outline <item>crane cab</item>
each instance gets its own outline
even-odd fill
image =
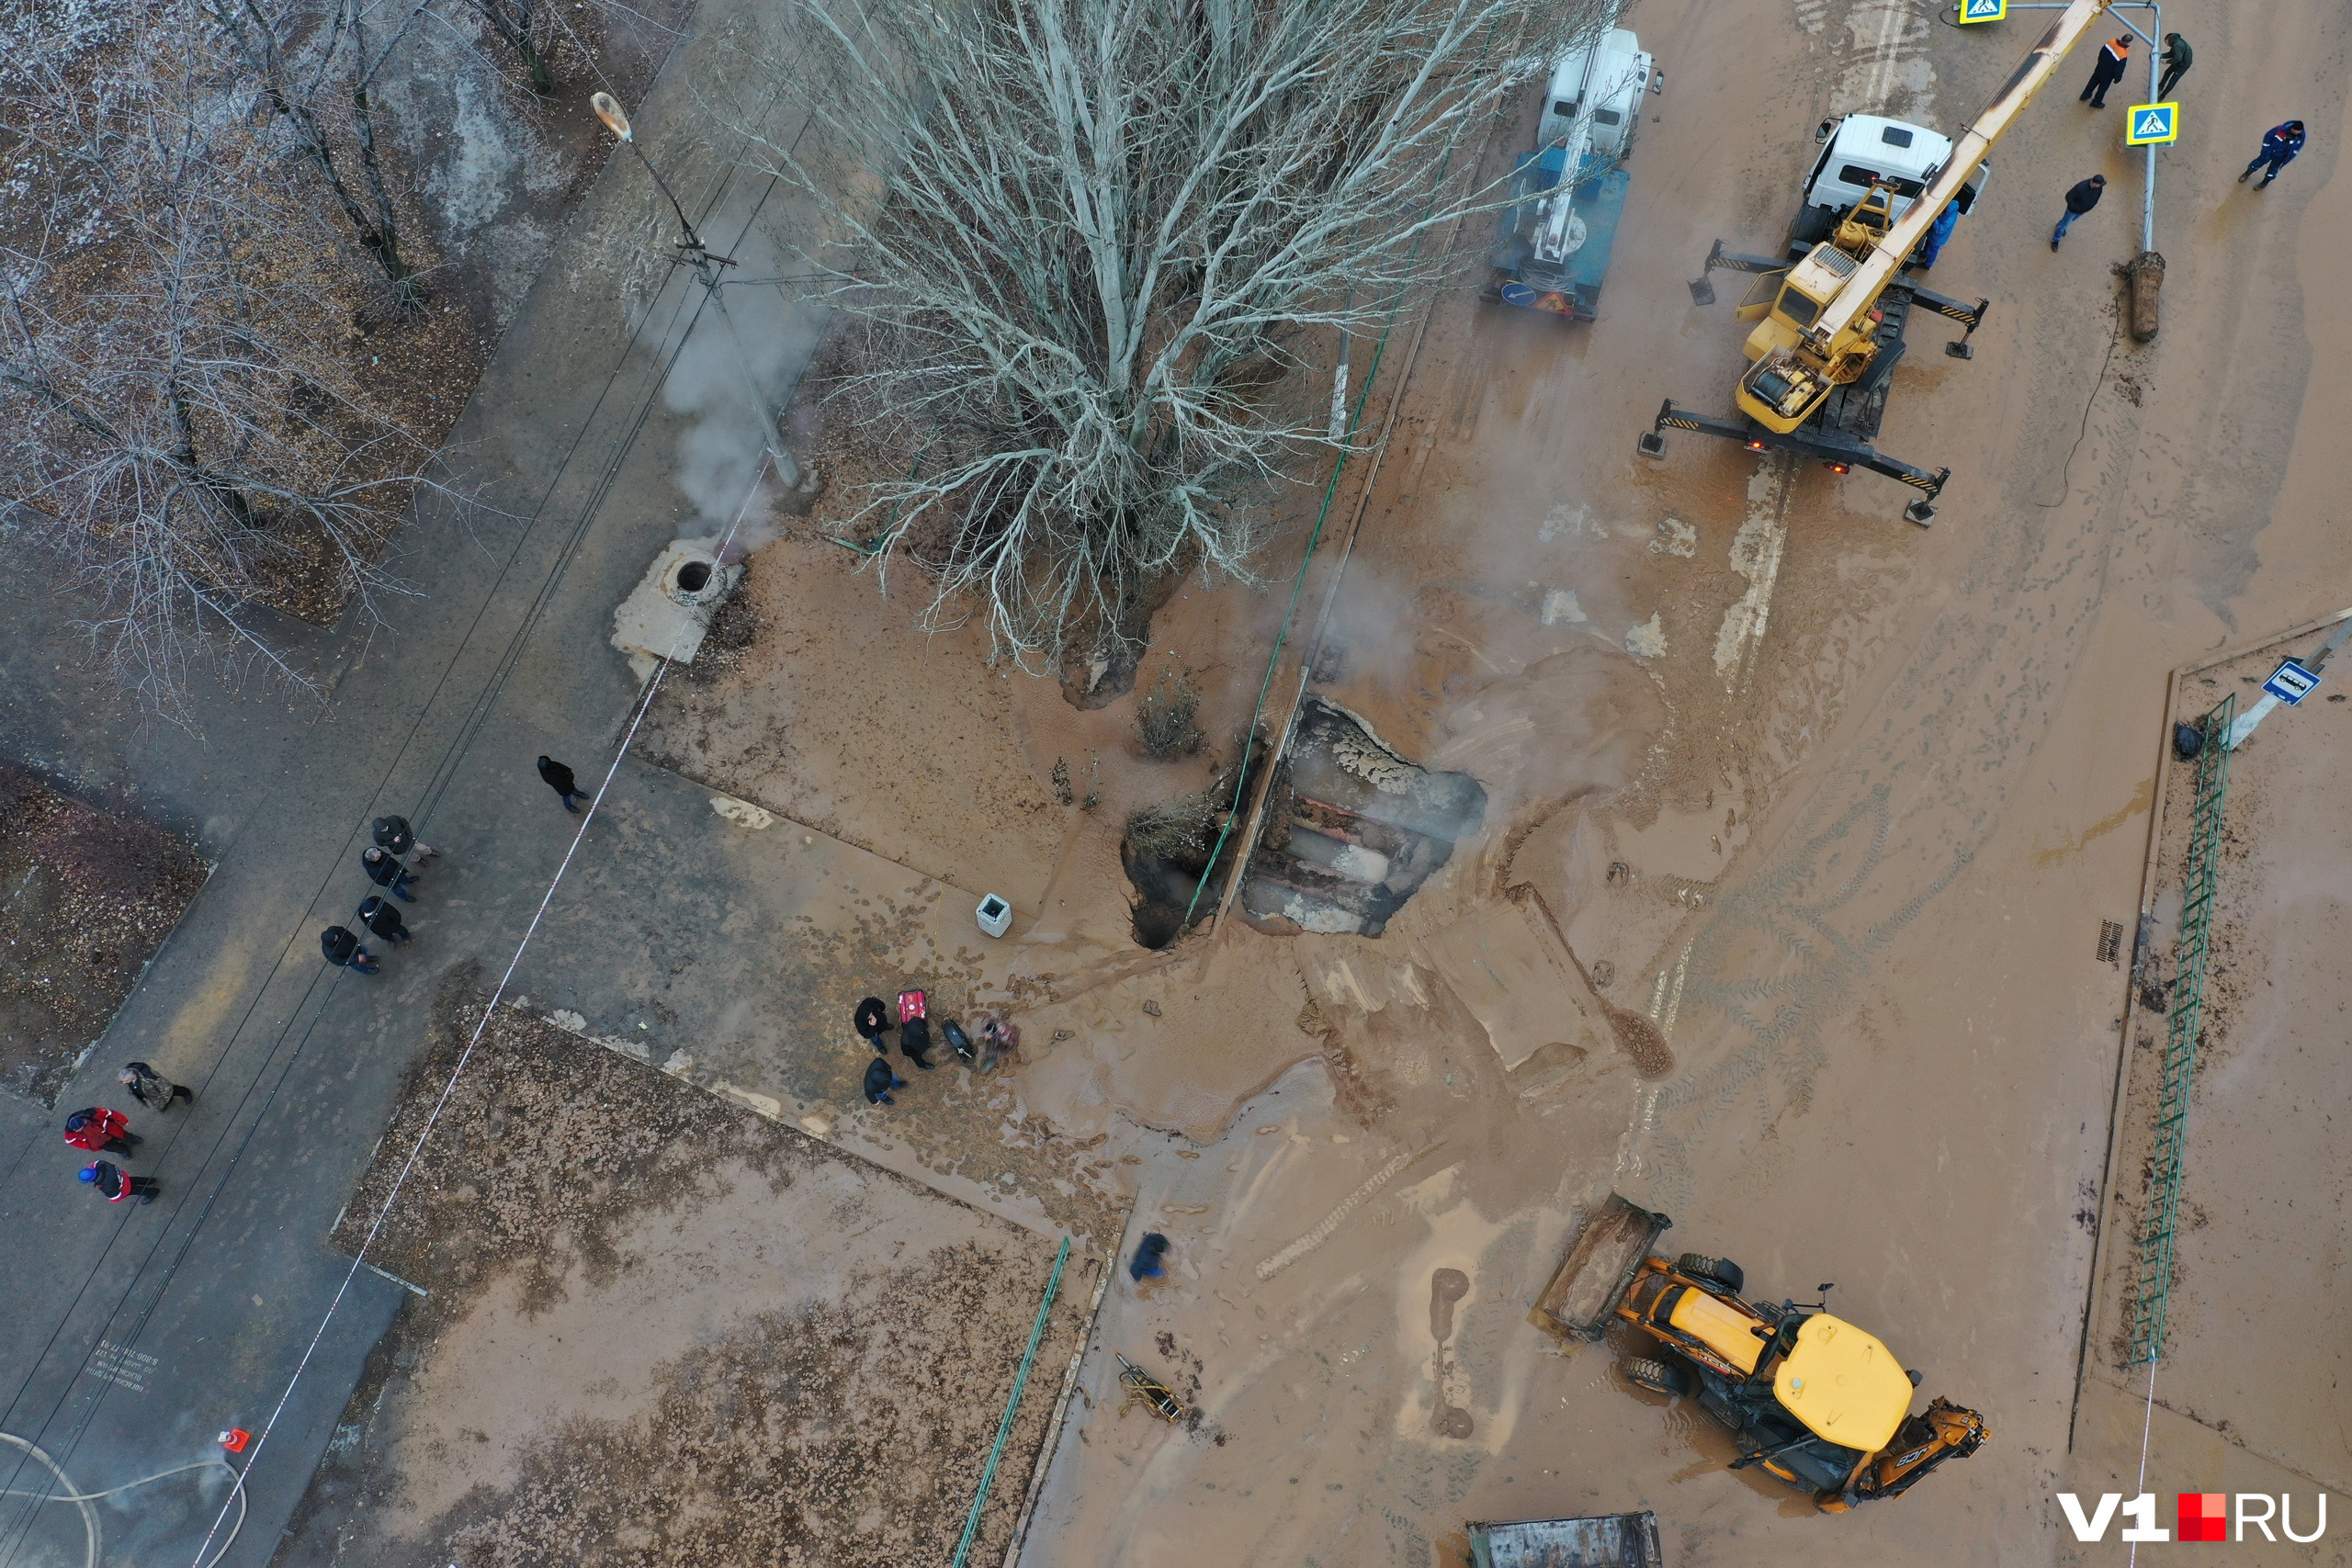
[[[1622,162],[1629,152],[1638,122],[1643,96],[1651,87],[1654,56],[1641,49],[1636,33],[1620,27],[1608,31],[1591,45],[1570,51],[1555,66],[1538,128],[1538,149],[1573,141],[1581,127],[1587,139],[1584,150],[1603,162]]]
[[[1789,234],[1791,247],[1816,243],[1829,238],[1877,186],[1888,191],[1887,222],[1899,220],[1950,160],[1954,143],[1928,128],[1876,116],[1856,114],[1822,121],[1815,133],[1823,147],[1802,186],[1803,202]],[[1990,175],[1988,160],[1962,187],[1955,200],[1962,216],[1968,215]]]

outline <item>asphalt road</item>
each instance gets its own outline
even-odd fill
[[[735,395],[742,377],[679,392],[672,370],[726,363],[736,348],[709,294],[673,264],[646,310],[629,310],[610,272],[574,265],[584,251],[664,231],[641,171],[614,160],[504,339],[447,449],[458,476],[483,502],[465,513],[423,505],[398,539],[393,568],[417,592],[390,604],[387,626],[353,613],[331,631],[288,624],[282,636],[328,688],[324,703],[289,699],[260,682],[198,682],[195,733],[139,720],[88,669],[73,625],[77,607],[22,538],[0,547],[0,749],[192,833],[219,867],[61,1103],[118,1100],[116,1065],[141,1057],[198,1090],[194,1109],[133,1120],[151,1141],[134,1168],[163,1183],[156,1204],[110,1208],[73,1180],[73,1155],[38,1108],[0,1101],[0,1266],[12,1307],[0,1320],[0,1430],[37,1444],[85,1491],[216,1457],[215,1434],[233,1425],[267,1435],[244,1459],[251,1513],[225,1562],[267,1562],[402,1288],[330,1250],[323,1241],[379,1134],[441,976],[469,958],[501,971],[565,851],[573,824],[532,772],[542,750],[601,779],[637,687],[605,640],[612,609],[682,523],[678,465],[710,403]],[[371,978],[322,964],[315,936],[369,892],[356,863],[370,818],[403,813],[447,855],[427,872],[410,916],[420,935]],[[99,1506],[107,1562],[192,1562],[230,1492],[215,1469],[143,1486]],[[751,224],[777,215],[780,188],[678,137],[666,170],[715,247],[752,254]],[[10,1499],[0,1510],[0,1564],[81,1562],[84,1528],[73,1507]],[[797,377],[813,333],[757,290],[731,293],[732,326],[763,328],[750,367],[773,399]],[[651,146],[695,104],[687,86],[721,7],[707,8],[636,118]],[[45,1485],[41,1465],[0,1455],[0,1486]],[[704,482],[747,488],[721,456]]]

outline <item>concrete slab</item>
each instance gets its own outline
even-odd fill
[[[1477,1019],[1507,1070],[1515,1070],[1546,1044],[1559,1043],[1588,1052],[1602,1051],[1614,1043],[1606,1020],[1599,1013],[1565,948],[1541,915],[1518,900],[1478,904],[1462,917],[1419,931],[1417,943],[1423,957]]]
[[[1051,1235],[1067,1230],[1104,1246],[1114,1222],[1109,1190],[1070,1182],[1071,1150],[1028,1122],[1025,1084],[966,1069],[939,1037],[935,1025],[999,995],[1018,947],[994,944],[975,925],[976,896],[787,820],[746,816],[741,804],[666,771],[629,762],[616,778],[591,833],[594,852],[578,857],[514,978],[514,997],[526,1010],[773,1117],[822,1131],[842,1146],[962,1200]],[[924,988],[934,1026],[932,1072],[891,1056],[909,1084],[891,1106],[867,1106],[860,1083],[873,1054],[851,1026],[859,998]]]

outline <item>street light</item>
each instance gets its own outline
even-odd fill
[[[675,197],[634,139],[632,128],[625,112],[609,94],[600,90],[592,96],[591,107],[608,130],[635,152],[662,195],[670,201],[681,228],[680,248],[710,282],[710,266],[735,265],[732,258],[710,254]]]

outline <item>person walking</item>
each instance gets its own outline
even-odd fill
[[[405,942],[413,936],[396,905],[381,897],[370,896],[358,907],[357,917],[368,932],[391,942]]]
[[[2055,226],[2050,243],[2052,253],[2058,251],[2064,238],[2075,221],[2093,209],[2098,203],[2106,184],[2105,176],[2095,175],[2070,188],[2065,197],[2065,211]]]
[[[141,1138],[130,1133],[127,1119],[119,1111],[101,1107],[90,1107],[69,1113],[64,1122],[64,1142],[70,1146],[96,1154],[109,1153],[130,1157]]]
[[[99,1160],[79,1170],[77,1177],[81,1182],[92,1185],[111,1202],[119,1203],[134,1197],[142,1203],[153,1202],[160,1190],[159,1183],[152,1178],[133,1177],[107,1161]]]
[[[867,1102],[875,1104],[895,1104],[892,1089],[907,1087],[908,1081],[897,1075],[885,1057],[878,1055],[870,1062],[864,1077],[864,1092]]]
[[[2158,101],[2169,100],[2176,85],[2191,67],[2194,60],[2193,49],[2180,33],[2173,32],[2165,35],[2165,47],[2159,58],[2163,68],[2163,73],[2155,95]]]
[[[2266,188],[2275,179],[2281,169],[2300,153],[2305,142],[2305,129],[2301,120],[2290,120],[2273,128],[2264,134],[2260,150],[2238,177],[2238,183],[2244,183],[2258,168],[2267,165],[2267,171],[2256,189]]]
[[[379,969],[372,957],[356,935],[345,927],[336,925],[325,929],[321,934],[322,953],[326,961],[334,965],[350,968],[363,974],[375,974]]]
[[[2095,109],[2104,109],[2106,93],[2124,77],[2132,38],[2127,34],[2119,36],[2101,47],[2094,65],[2093,73],[2079,96],[2078,101],[2086,101]]]
[[[854,1026],[859,1035],[878,1054],[887,1054],[888,1047],[883,1036],[890,1026],[889,1018],[884,1003],[878,998],[867,997],[858,1003],[854,1015]]]
[[[572,803],[576,797],[581,797],[572,771],[568,766],[542,754],[536,762],[542,780],[561,797],[566,810],[578,815],[579,807]]]
[[[1018,1026],[993,1011],[983,1011],[974,1016],[974,1024],[978,1031],[980,1047],[980,1071],[992,1071],[999,1061],[1017,1054],[1021,1033]]]
[[[396,815],[376,818],[371,826],[374,844],[405,862],[413,852],[418,863],[438,856],[439,852],[417,840],[407,819]]]
[[[1151,1232],[1142,1237],[1135,1257],[1129,1266],[1131,1280],[1138,1283],[1147,1280],[1165,1277],[1164,1257],[1170,1246],[1170,1239],[1160,1233]]]
[[[401,864],[399,859],[381,848],[371,846],[362,851],[363,868],[371,882],[404,901],[413,901],[413,896],[406,890],[408,884],[414,880],[414,874]]]
[[[149,1109],[160,1113],[168,1110],[175,1100],[186,1099],[192,1105],[195,1096],[189,1089],[167,1079],[143,1062],[134,1061],[125,1065],[119,1073],[119,1081],[130,1089],[132,1095]]]

